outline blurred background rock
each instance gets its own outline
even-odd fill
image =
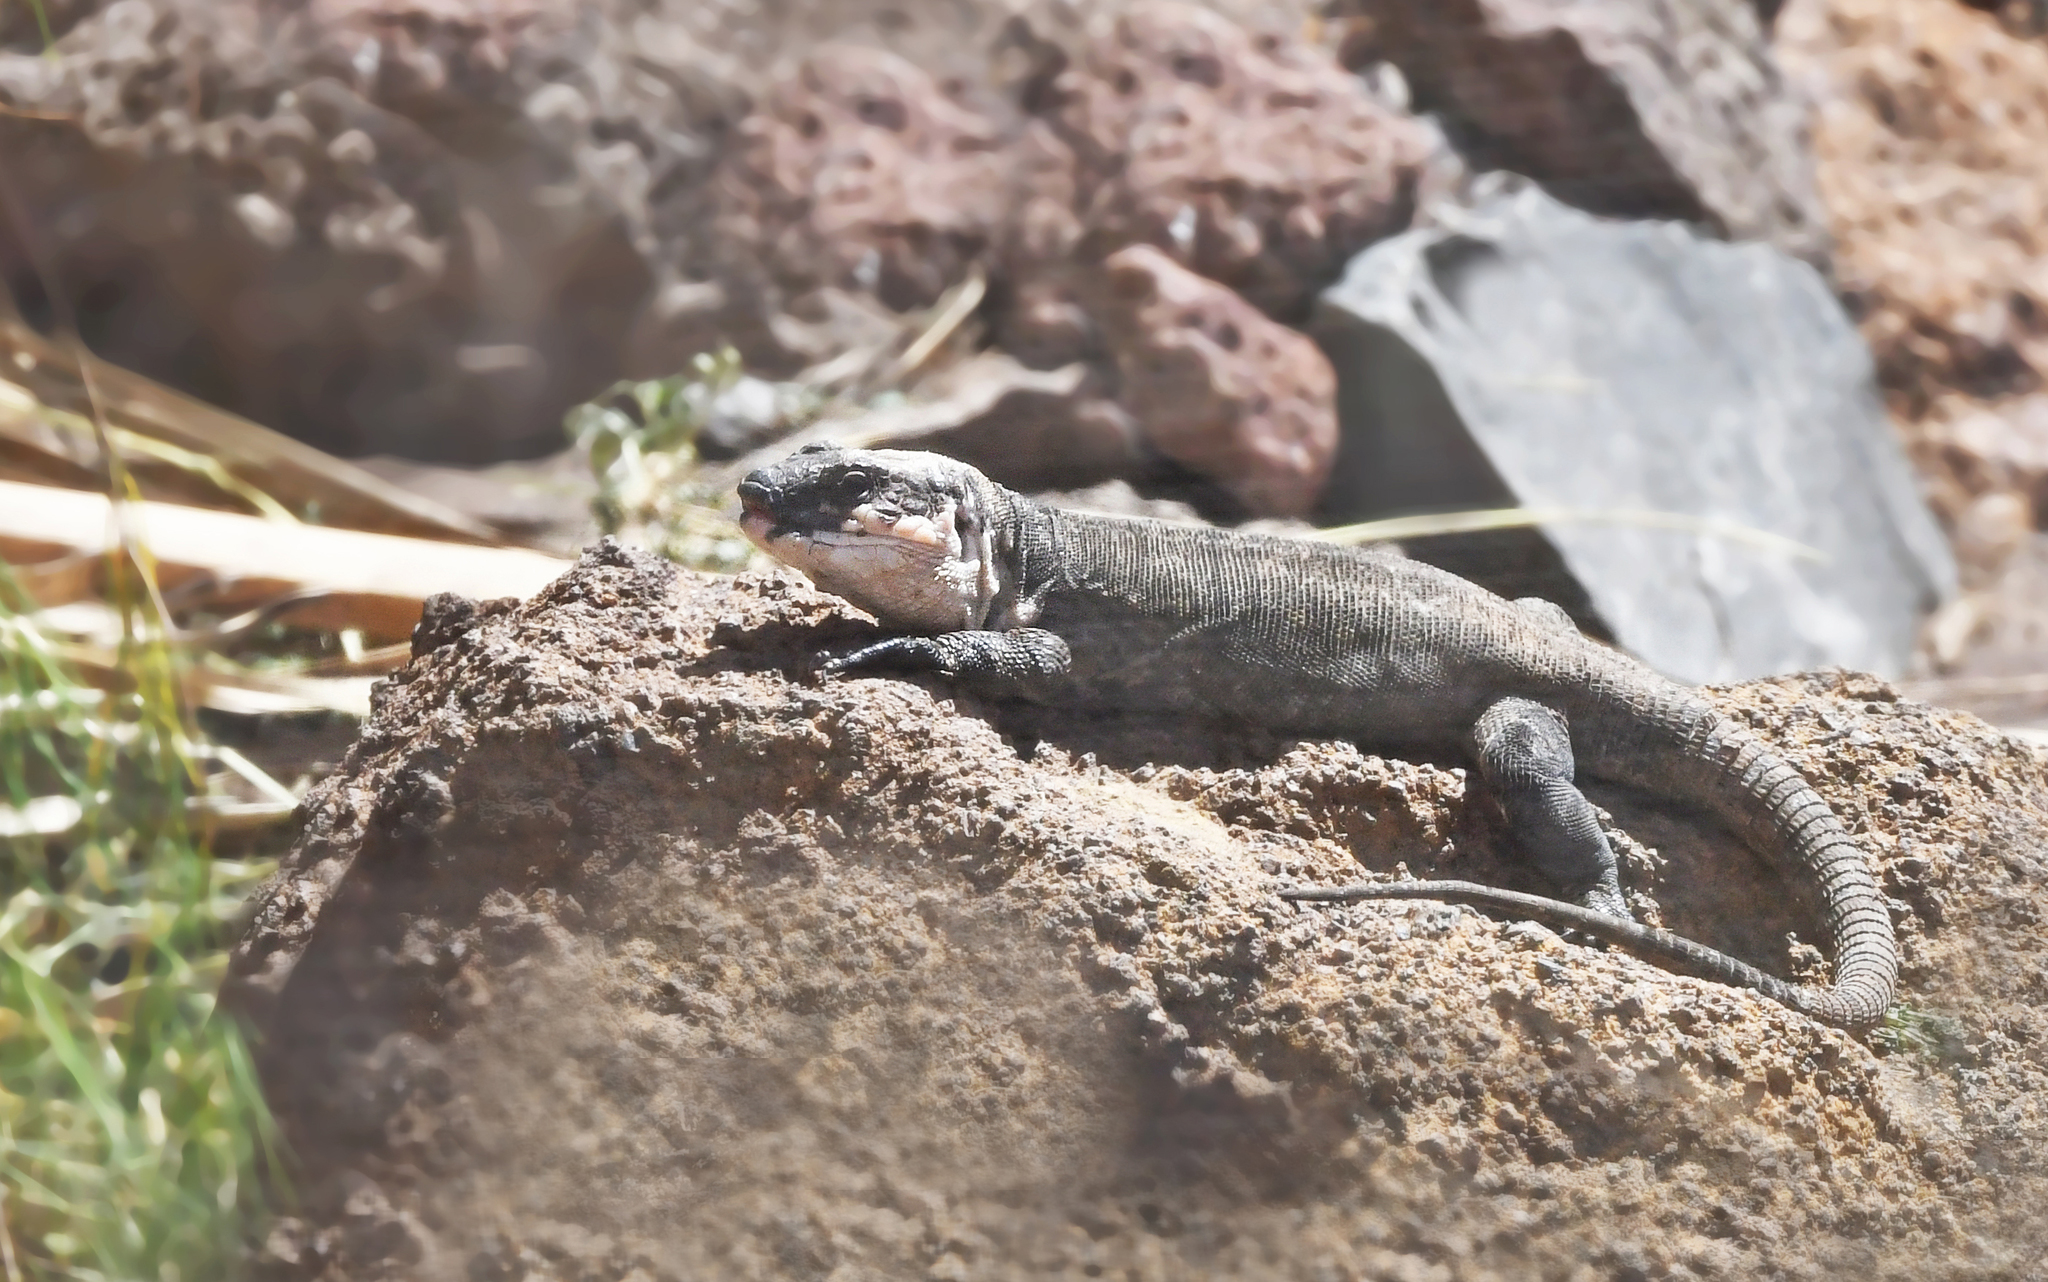
[[[1367,246],[1463,205],[1475,173],[1519,173],[1562,202],[1604,217],[1685,221],[1711,237],[1756,241],[1820,271],[1868,342],[1887,410],[1960,563],[1960,595],[1935,574],[1918,599],[1934,616],[1915,662],[2010,722],[2041,698],[2012,683],[2041,666],[2030,584],[2048,573],[2039,499],[2048,469],[2048,147],[2048,48],[2040,6],[1933,0],[1638,0],[1276,3],[733,3],[524,0],[121,0],[9,8],[0,20],[0,155],[22,223],[0,229],[0,271],[23,313],[47,326],[55,283],[100,355],[373,468],[532,538],[573,542],[588,533],[562,416],[618,379],[658,378],[730,343],[751,376],[869,410],[898,398],[957,406],[912,434],[1023,486],[1077,489],[1119,479],[1217,519],[1383,515],[1323,489],[1360,432],[1336,404],[1347,374],[1296,340],[1316,297]],[[743,456],[799,423],[725,415],[704,452]],[[1606,424],[1587,424],[1590,474]],[[501,465],[476,476],[429,465]],[[1626,500],[1587,486],[1590,507]]]

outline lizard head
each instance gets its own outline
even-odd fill
[[[989,518],[1000,501],[998,489],[975,469],[939,455],[918,452],[849,450],[821,444],[808,446],[780,462],[750,473],[737,487],[743,506],[741,525],[748,538],[773,557],[803,572],[823,589],[843,596],[891,626],[933,632],[984,627],[1000,587],[989,536]]]

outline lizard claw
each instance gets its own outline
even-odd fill
[[[888,638],[824,660],[819,670],[825,675],[836,677],[867,670],[914,671],[939,668],[934,654],[935,646],[930,637],[913,636]]]

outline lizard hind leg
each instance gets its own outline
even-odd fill
[[[1586,908],[1624,919],[1631,918],[1620,890],[1616,857],[1589,801],[1574,784],[1575,762],[1567,724],[1560,712],[1524,698],[1503,698],[1488,706],[1473,726],[1474,759],[1479,773],[1498,798],[1516,840],[1535,865],[1573,901]]]

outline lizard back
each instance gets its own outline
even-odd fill
[[[1076,695],[1106,707],[1220,712],[1289,732],[1338,734],[1374,746],[1455,743],[1447,730],[1506,694],[1540,698],[1583,686],[1608,658],[1630,662],[1462,578],[1392,553],[1160,522],[1042,509],[1045,547],[1040,550],[1048,567],[1034,624],[1062,635],[1073,652]]]

